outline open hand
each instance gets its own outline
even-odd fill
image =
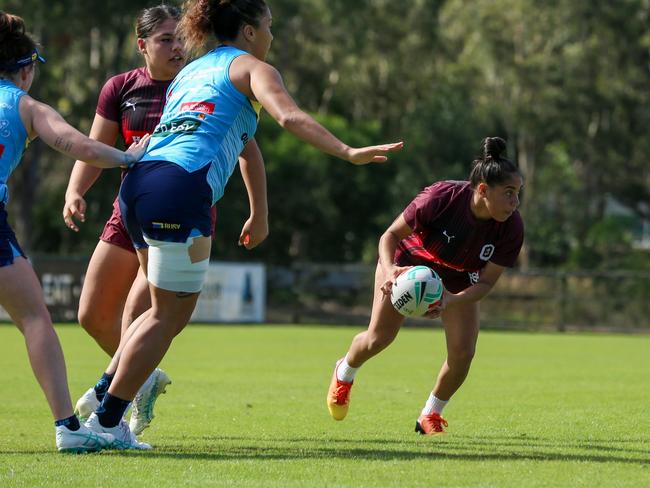
[[[398,151],[402,149],[404,144],[401,140],[400,142],[388,144],[358,148],[350,148],[348,156],[348,161],[356,165],[361,165],[373,162],[374,163],[382,163],[388,161],[388,153]]]
[[[133,157],[133,162],[137,162],[142,158],[145,153],[151,138],[151,134],[146,134],[136,142],[132,143],[129,148],[125,152]]]

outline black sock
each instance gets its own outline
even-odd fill
[[[104,397],[100,405],[95,412],[99,420],[99,423],[104,427],[110,428],[117,426],[124,415],[131,401],[121,399],[107,392]]]
[[[102,377],[101,377],[93,388],[95,392],[97,398],[100,402],[103,400],[104,396],[108,390],[112,381],[114,377],[114,373],[112,374],[103,373]]]
[[[80,429],[80,424],[78,418],[74,415],[65,419],[55,420],[55,426],[63,426],[67,427],[70,431],[76,431]]]

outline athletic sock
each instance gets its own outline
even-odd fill
[[[336,369],[336,375],[338,380],[343,382],[352,383],[359,368],[355,368],[350,366],[347,361],[347,355],[339,364]]]
[[[80,429],[80,424],[78,419],[75,414],[67,418],[58,420],[55,421],[55,426],[64,426],[71,431],[76,431]]]
[[[438,398],[432,393],[431,393],[424,407],[421,412],[422,415],[429,415],[435,412],[436,413],[441,414],[444,408],[450,400],[442,400]]]
[[[95,412],[99,420],[99,423],[104,427],[109,428],[117,426],[124,415],[131,401],[121,399],[107,392],[104,397],[101,403]]]
[[[108,374],[104,372],[102,376],[93,388],[95,392],[97,398],[100,402],[103,400],[104,396],[107,392],[113,379],[115,374]]]

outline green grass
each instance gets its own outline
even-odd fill
[[[444,412],[449,422],[449,436],[425,438],[413,433],[414,421],[427,396],[444,355],[444,338],[440,330],[404,330],[390,348],[366,365],[356,379],[349,418],[340,423],[330,419],[325,406],[325,395],[334,361],[343,354],[357,328],[253,326],[189,327],[178,337],[162,365],[174,382],[157,404],[157,418],[142,438],[156,447],[150,452],[111,452],[74,456],[55,453],[52,422],[45,401],[31,374],[21,337],[15,327],[0,326],[0,486],[369,486],[573,486],[650,486],[650,336],[536,334],[483,332],[470,376]],[[71,390],[75,399],[99,377],[106,359],[79,327],[57,327],[66,354]]]

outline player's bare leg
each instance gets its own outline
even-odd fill
[[[0,268],[0,303],[24,336],[31,367],[45,395],[56,422],[56,443],[59,451],[68,452],[95,451],[109,446],[113,439],[111,436],[101,435],[90,432],[84,427],[80,425],[73,413],[67,381],[67,376],[63,353],[49,314],[43,299],[42,289],[33,269],[24,257],[16,257],[14,263]]]
[[[119,346],[124,306],[138,272],[139,264],[136,255],[120,247],[103,241],[99,241],[90,260],[80,299],[78,317],[80,324],[95,340],[104,351],[112,357]]]
[[[369,359],[383,350],[391,344],[397,335],[405,318],[395,310],[391,303],[390,297],[382,292],[381,287],[386,281],[382,267],[378,263],[375,276],[373,303],[369,326],[367,330],[356,335],[353,339],[346,356],[338,361],[335,366],[327,396],[326,402],[331,415],[336,420],[342,420],[348,413],[351,387],[358,368]]]
[[[469,303],[447,309],[442,314],[442,319],[445,330],[448,355],[439,372],[436,384],[427,401],[416,424],[416,431],[423,434],[434,435],[443,433],[447,423],[442,416],[442,411],[453,394],[460,388],[467,376],[474,356],[479,332],[479,303]]]
[[[75,411],[85,421],[99,405],[115,374],[123,346],[137,328],[146,318],[151,305],[149,286],[146,276],[135,256],[116,246],[104,243],[107,246],[132,255],[138,264],[139,269],[130,289],[124,308],[121,327],[123,339],[120,343],[102,377],[95,386],[86,391],[76,403]],[[134,401],[130,424],[131,429],[137,436],[149,426],[154,416],[154,405],[159,395],[164,393],[171,381],[164,371],[156,369],[144,383]]]

